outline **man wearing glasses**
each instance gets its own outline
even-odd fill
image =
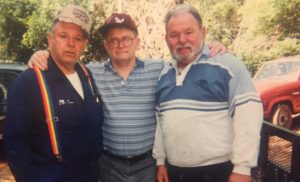
[[[104,46],[109,55],[109,59],[103,63],[92,63],[88,66],[92,71],[104,104],[105,120],[103,127],[103,155],[100,159],[100,164],[103,164],[100,174],[102,182],[137,181],[149,182],[155,181],[156,168],[154,159],[152,157],[152,150],[156,123],[155,112],[155,92],[156,82],[163,66],[163,61],[143,60],[137,59],[135,54],[138,48],[140,41],[136,24],[129,15],[123,14],[113,13],[105,22],[100,31],[104,38]]]

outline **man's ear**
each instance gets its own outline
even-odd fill
[[[165,42],[170,51],[172,52],[171,49],[172,49],[170,44],[169,43],[169,36],[166,32],[165,37]]]
[[[167,35],[167,32],[165,35],[165,42],[167,45],[169,47]]]
[[[50,46],[52,42],[53,38],[53,34],[50,32],[48,32],[47,35],[48,46]]]
[[[88,39],[85,39],[84,41],[84,45],[82,53],[85,52],[89,51],[88,50],[88,43],[89,43]]]
[[[85,41],[85,49],[87,49],[89,41],[88,40],[87,38]]]
[[[200,27],[201,37],[204,39],[206,36],[206,28],[203,26]]]
[[[140,38],[138,36],[135,41],[136,41],[136,46],[137,44],[136,49],[138,49],[140,48]]]
[[[106,40],[104,40],[103,43],[103,45],[107,52],[108,49],[109,51],[109,46]]]

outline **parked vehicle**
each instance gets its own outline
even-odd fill
[[[2,140],[3,127],[5,119],[5,116],[7,104],[7,91],[10,85],[17,77],[17,76],[27,68],[27,65],[15,63],[0,63],[0,140]]]
[[[254,82],[262,100],[263,105],[264,109],[264,118],[272,123],[283,127],[290,128],[292,124],[292,115],[295,114],[300,113],[300,55],[288,57],[270,61],[265,62],[257,72],[253,78]]]

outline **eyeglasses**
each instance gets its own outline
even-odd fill
[[[121,43],[125,46],[130,46],[132,43],[134,39],[135,38],[133,38],[126,36],[124,37],[120,38],[122,39],[114,38],[113,38],[107,41],[110,47],[115,47],[119,46],[120,42]]]

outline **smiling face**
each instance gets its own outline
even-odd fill
[[[50,33],[49,32],[47,37],[51,55],[56,63],[60,68],[73,68],[75,64],[76,64],[86,47],[88,42],[81,27],[77,25],[72,23],[68,23],[59,21],[54,25],[53,29]]]
[[[113,62],[118,61],[135,61],[135,54],[137,50],[139,45],[139,41],[140,41],[136,34],[136,33],[129,29],[124,27],[117,27],[110,29],[104,42],[104,46]]]
[[[205,36],[205,30],[197,21],[193,15],[187,12],[181,12],[171,17],[166,25],[166,34],[165,39],[167,43],[173,58],[177,60],[179,64],[188,64],[195,60],[198,55],[200,54],[204,40]]]

